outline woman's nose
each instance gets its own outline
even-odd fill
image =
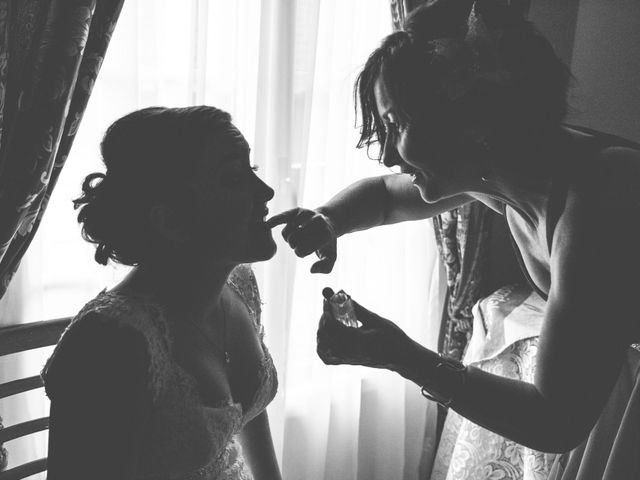
[[[387,138],[384,143],[381,159],[381,162],[387,167],[392,167],[401,164],[401,159],[395,147]]]
[[[267,202],[274,198],[275,192],[269,185],[265,183],[262,179],[258,178],[259,186],[258,186],[261,198],[265,202]]]

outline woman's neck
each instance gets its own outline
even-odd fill
[[[164,261],[160,263],[154,263],[137,266],[113,289],[127,291],[151,297],[158,303],[166,307],[169,312],[178,312],[182,315],[186,314],[196,321],[208,318],[218,310],[223,289],[231,272],[236,265],[224,263],[188,262],[180,262]]]
[[[551,181],[541,181],[521,183],[516,179],[497,176],[487,180],[486,184],[479,188],[481,194],[488,196],[510,206],[520,214],[531,227],[536,228],[545,220],[551,189]]]
[[[572,144],[570,136],[562,129],[543,135],[537,136],[534,140],[520,143],[508,142],[498,149],[499,154],[502,160],[496,163],[503,165],[515,164],[524,166],[520,169],[514,168],[497,169],[493,174],[486,177],[479,187],[480,193],[491,197],[509,205],[519,213],[532,227],[537,228],[541,222],[545,221],[555,172],[558,166],[567,160]]]

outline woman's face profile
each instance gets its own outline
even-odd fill
[[[276,246],[270,230],[264,223],[268,213],[267,204],[274,196],[274,191],[257,176],[255,170],[250,163],[250,147],[238,129],[230,124],[225,130],[207,139],[194,186],[197,200],[194,230],[197,232],[196,245],[203,250],[203,254],[217,261],[236,263],[245,263],[266,260],[272,257],[276,251]]]
[[[374,90],[378,115],[386,128],[386,139],[382,148],[381,162],[388,167],[399,166],[402,172],[414,175],[414,182],[425,202],[430,203],[465,192],[465,172],[469,170],[469,159],[464,155],[456,155],[457,146],[450,139],[455,138],[450,129],[449,131],[436,121],[428,122],[403,124],[383,80],[379,78],[375,83]]]

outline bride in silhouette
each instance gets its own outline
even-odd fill
[[[107,173],[93,173],[84,180],[82,196],[75,201],[84,238],[96,245],[95,260],[104,265],[110,260],[134,267],[122,282],[89,301],[75,317],[43,370],[46,391],[51,400],[48,479],[280,479],[265,408],[277,391],[277,377],[260,322],[260,300],[254,275],[247,263],[268,260],[277,249],[265,220],[274,191],[257,177],[249,162],[250,148],[226,112],[207,106],[182,108],[148,108],[128,114],[109,127],[100,146]]]

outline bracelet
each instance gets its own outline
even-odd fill
[[[432,387],[422,386],[421,393],[425,398],[438,403],[444,407],[449,407],[453,400],[454,395],[462,390],[466,382],[466,376],[467,368],[463,363],[451,358],[445,358],[442,354],[438,354],[442,360],[436,366],[436,377],[439,377],[437,384],[446,385],[445,392],[433,390],[439,390]],[[444,377],[438,373],[446,369],[456,375],[452,378],[449,374]],[[448,389],[448,395],[445,393]]]
[[[326,214],[319,210],[316,210],[316,213],[321,216],[324,220],[332,236],[337,239],[338,237],[335,227],[334,223],[333,222]]]

